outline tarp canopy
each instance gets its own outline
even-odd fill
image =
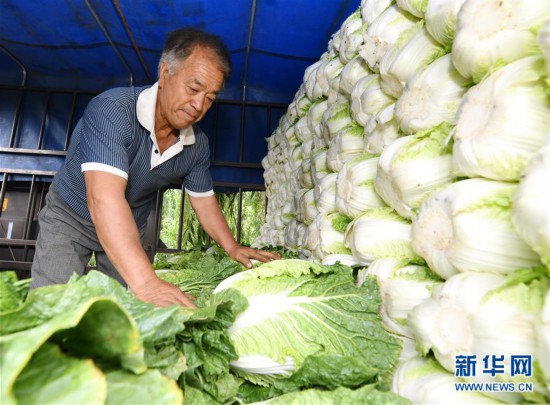
[[[316,61],[327,48],[327,43],[348,16],[359,7],[360,0],[85,0],[81,1],[63,0],[3,0],[0,9],[0,56],[1,83],[58,88],[100,90],[116,86],[149,84],[156,80],[157,65],[165,36],[171,30],[184,26],[193,26],[218,34],[225,40],[231,53],[235,73],[221,96],[222,99],[282,103],[289,103],[300,85],[305,68]],[[26,79],[22,74],[22,66],[26,69]]]
[[[263,186],[263,172],[260,163],[267,150],[265,139],[272,133],[302,83],[305,69],[317,61],[326,50],[331,37],[360,5],[360,0],[33,0],[2,0],[0,13],[0,172],[10,174],[11,178],[44,172],[53,173],[61,167],[72,129],[92,96],[108,88],[133,85],[140,86],[152,84],[157,80],[157,67],[166,34],[177,27],[192,26],[217,34],[226,42],[231,53],[233,74],[214,106],[200,124],[209,137],[212,157],[212,173],[218,189],[235,185]]]

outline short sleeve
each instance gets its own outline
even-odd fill
[[[127,146],[131,140],[132,121],[127,110],[111,98],[99,96],[91,101],[85,111],[82,118],[82,133],[80,145],[81,162],[83,167],[100,167],[105,166],[114,168],[113,173],[119,171],[128,174],[129,170],[129,160]]]

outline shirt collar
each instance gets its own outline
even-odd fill
[[[155,109],[158,91],[158,81],[154,85],[142,91],[138,97],[136,112],[138,120],[142,126],[148,130],[152,134],[154,134],[155,116]],[[182,145],[191,145],[195,143],[195,134],[192,126],[180,130],[179,137]]]

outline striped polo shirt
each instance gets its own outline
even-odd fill
[[[213,185],[209,169],[210,157],[207,137],[197,125],[180,131],[179,141],[162,153],[158,153],[154,131],[154,119],[158,84],[146,87],[115,88],[107,91],[93,98],[87,106],[83,115],[75,127],[64,164],[53,180],[53,186],[63,200],[80,216],[91,221],[91,217],[87,205],[85,184],[83,171],[90,170],[105,171],[128,179],[125,193],[138,227],[145,225],[156,195],[157,190],[168,184],[182,183],[189,194],[195,196],[206,196],[213,195]]]

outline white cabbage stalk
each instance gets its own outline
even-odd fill
[[[378,161],[378,167],[374,185],[375,189],[385,202],[402,216],[411,219],[416,211],[427,196],[436,189],[453,181],[455,177],[452,172],[452,144],[449,140],[449,133],[452,127],[446,123],[431,130],[397,139],[385,148]]]
[[[312,102],[307,96],[304,89],[304,85],[302,84],[294,102],[293,103],[294,115],[300,118],[304,116],[307,112],[311,106]],[[291,107],[289,105],[288,109],[289,111]]]
[[[528,166],[525,172],[521,177],[518,188],[514,196],[512,208],[512,221],[516,230],[523,240],[539,254],[543,263],[550,272],[550,183],[550,142],[545,146],[539,150]]]
[[[322,213],[331,213],[336,212],[336,182],[338,174],[336,173],[330,173],[325,176],[315,185],[314,190],[314,194],[318,210]]]
[[[276,229],[278,230],[273,230],[270,234],[270,238],[272,242],[271,245],[274,246],[284,246],[284,229]]]
[[[358,264],[355,259],[351,254],[328,254],[330,255],[326,255],[321,261],[321,264],[326,265],[330,265],[334,264],[339,263],[350,266],[354,266]]]
[[[303,83],[305,94],[309,96],[309,87],[311,87],[311,84],[316,80],[315,75],[316,77],[316,72],[319,67],[323,62],[323,59],[319,59],[319,60],[310,65],[305,69],[303,77]]]
[[[328,149],[328,145],[323,135],[319,136],[320,137],[315,136],[313,139],[313,143],[312,150],[313,153],[323,149]],[[322,131],[324,130],[323,125],[320,125]]]
[[[307,124],[307,115],[304,115],[299,119],[293,127],[294,128],[294,132],[296,137],[299,142],[303,142],[307,140],[312,139],[313,135],[309,128]]]
[[[431,297],[433,289],[444,281],[432,272],[428,267],[393,258],[384,258],[373,261],[367,269],[361,270],[358,275],[358,281],[365,276],[370,275],[375,277],[379,286],[382,302],[380,309],[380,314],[383,321],[384,328],[389,331],[405,337],[414,338],[407,324],[407,316],[413,308]]]
[[[295,95],[295,96],[289,105],[287,109],[287,110],[286,114],[290,122],[293,124],[296,122],[299,117],[299,116],[298,112],[296,108],[297,98],[301,96],[300,93],[300,89]]]
[[[336,205],[339,212],[352,218],[356,217],[369,209],[383,207],[385,203],[374,189],[374,179],[376,175],[378,158],[371,155],[365,154],[350,161],[346,162],[338,174],[336,189]]]
[[[537,340],[537,351],[538,363],[543,375],[547,389],[550,391],[550,289],[546,292],[545,303],[541,312],[541,320],[536,324]]]
[[[321,121],[324,113],[328,107],[328,101],[325,99],[320,99],[313,104],[308,111],[306,115],[307,119],[307,124],[310,131],[313,137],[322,137],[321,126]]]
[[[376,115],[372,129],[369,123],[365,127],[365,152],[369,153],[378,154],[382,153],[384,149],[396,139],[403,135],[394,116],[395,103],[393,103],[384,108]]]
[[[471,320],[473,340],[473,351],[477,353],[479,358],[482,353],[497,353],[505,358],[505,369],[510,369],[509,359],[513,355],[520,353],[532,354],[534,362],[538,362],[538,355],[537,348],[538,340],[536,328],[539,324],[545,295],[549,287],[548,278],[526,283],[522,283],[508,287],[488,295]],[[507,372],[503,380],[529,382],[533,382],[533,393],[524,397],[538,403],[547,402],[550,398],[550,392],[543,382],[543,377],[536,369],[533,377],[525,377],[517,379],[511,378]]]
[[[451,62],[451,55],[447,54],[434,61],[424,70],[415,75],[406,85],[401,97],[397,100],[394,115],[404,133],[411,134],[420,131],[427,130],[444,122],[454,124],[457,109],[471,83],[458,73]]]
[[[377,74],[370,74],[358,80],[354,86],[351,93],[350,114],[355,121],[369,130],[373,130],[376,125],[376,115],[384,108],[391,104],[395,103],[395,99],[383,92],[380,86],[380,76]]]
[[[269,143],[272,145],[269,147],[268,158],[271,165],[276,164],[276,160],[277,154],[281,148],[281,144],[283,136],[281,129],[281,127],[278,127],[269,140]]]
[[[306,94],[310,100],[316,100],[322,97],[322,90],[317,80],[317,75],[319,74],[319,70],[325,62],[325,60],[321,59],[309,67],[308,66],[309,72],[306,68],[306,72],[304,75],[304,85],[306,90]]]
[[[350,113],[350,103],[347,101],[343,101],[332,105],[324,112],[321,122],[323,128],[322,132],[326,143],[329,145],[331,140],[337,133],[339,131],[350,124],[352,120]]]
[[[307,83],[313,71],[315,71],[318,67],[321,64],[322,60],[319,60],[310,65],[304,70],[303,79],[304,88],[307,95]]]
[[[460,391],[455,388],[455,384],[464,382],[462,380],[444,369],[433,358],[427,358],[413,357],[399,363],[397,368],[393,376],[391,390],[395,393],[400,395],[415,404],[421,404],[444,405],[454,404],[458,405],[465,404],[500,404],[501,402],[490,398],[476,391]]]
[[[314,189],[310,189],[305,193],[301,199],[301,205],[304,217],[303,221],[306,225],[310,225],[312,223],[319,213],[316,203],[315,198]]]
[[[472,331],[471,318],[478,309],[487,293],[504,285],[506,278],[500,275],[488,273],[461,273],[451,277],[435,290],[432,297],[413,309],[410,313],[408,319],[408,324],[415,337],[419,354],[426,355],[431,349],[443,367],[450,371],[454,371],[455,363],[455,354],[464,354],[472,352]]]
[[[345,229],[350,220],[339,213],[324,214],[326,213],[319,213],[313,222],[309,225],[308,236],[308,247],[316,258],[322,260],[327,254],[350,254],[350,250],[345,245]]]
[[[344,65],[337,56],[333,57],[333,58],[326,61],[319,68],[317,72],[317,81],[322,91],[322,96],[328,96],[328,91],[330,87],[330,83],[329,83],[331,79],[340,75]]]
[[[289,165],[284,167],[289,167],[294,171],[300,168],[302,161],[302,148],[301,144],[297,144],[290,152],[289,161]]]
[[[340,29],[339,29],[332,35],[327,47],[327,52],[324,53],[325,57],[330,58],[337,56],[338,56],[340,46],[342,39],[342,33]]]
[[[283,229],[285,224],[284,223],[282,219],[282,213],[280,212],[276,212],[272,215],[270,224],[273,229]]]
[[[271,205],[270,200],[271,200],[273,195],[274,195],[273,187],[271,183],[266,177],[265,173],[264,172],[264,177],[266,185],[266,197],[268,200],[268,208],[272,206]]]
[[[434,192],[424,201],[413,221],[412,228],[412,243],[415,251],[426,260],[430,268],[442,277],[446,279],[459,271],[466,272],[489,272],[506,274],[522,268],[528,268],[541,265],[538,255],[519,237],[512,224],[511,217],[512,198],[517,188],[517,184],[500,182],[483,179],[466,179],[449,185],[442,189]]]
[[[550,14],[550,2],[537,0],[467,0],[459,11],[455,35],[452,48],[452,57],[454,65],[461,74],[477,83],[488,73],[495,71],[506,64],[524,57],[537,53],[537,31]]]
[[[450,49],[453,42],[457,20],[458,13],[463,4],[467,0],[429,0],[425,12],[425,23],[428,31],[436,41]]]
[[[258,249],[260,249],[268,245],[268,237],[267,239],[268,229],[267,224],[264,222],[260,229],[260,233],[254,240],[251,245],[251,247]]]
[[[345,95],[340,92],[340,86],[341,76],[338,76],[330,81],[330,87],[328,93],[327,99],[329,107],[335,104],[346,101],[349,102],[349,96]]]
[[[294,204],[296,208],[296,212],[295,216],[297,221],[302,222],[304,222],[304,211],[303,200],[305,193],[310,189],[304,188],[302,188],[295,192],[293,197],[294,201]]]
[[[339,91],[344,95],[350,96],[355,85],[360,79],[367,75],[371,73],[369,68],[365,61],[360,55],[356,55],[343,69],[340,78],[339,87]]]
[[[312,189],[315,185],[312,175],[311,171],[310,160],[308,159],[307,161],[303,161],[298,174],[298,183],[299,187],[306,189]]]
[[[306,160],[310,158],[312,153],[313,143],[313,139],[310,139],[305,141],[301,144],[302,152],[302,156],[303,160]]]
[[[265,157],[262,160],[262,167],[266,170],[272,167],[275,163],[276,155],[275,156],[276,150],[280,147],[278,146],[275,147],[269,150]]]
[[[284,133],[282,138],[281,139],[281,147],[287,149],[289,149],[299,143],[298,139],[296,137],[295,132],[295,128],[294,124],[288,128]]]
[[[428,0],[396,0],[396,3],[401,9],[406,11],[415,16],[420,18],[424,18],[425,11],[427,6]]]
[[[289,179],[284,187],[288,190],[287,199],[292,197],[295,192],[302,187],[300,185],[300,181],[299,177],[302,169],[301,168],[301,164],[298,164],[297,168],[290,173],[289,178]],[[302,162],[300,159],[300,163]]]
[[[437,289],[432,298],[413,309],[409,316],[409,325],[416,337],[418,349],[425,353],[431,349],[441,365],[449,371],[455,373],[456,355],[476,354],[479,360],[488,354],[496,354],[504,356],[504,373],[496,376],[498,381],[532,382],[534,386],[533,398],[547,395],[548,391],[539,382],[540,376],[535,370],[533,377],[511,377],[510,357],[519,353],[532,355],[535,363],[537,359],[537,342],[535,326],[539,322],[545,296],[550,282],[547,277],[541,277],[540,271],[524,270],[507,277],[486,273],[465,273],[453,276]],[[494,378],[483,374],[483,361],[478,360],[475,382],[492,382]],[[516,401],[522,396],[514,395],[507,398]]]
[[[269,157],[268,159],[269,153],[268,151],[268,154],[262,158],[261,163],[262,168],[264,169],[264,174],[266,170],[272,165],[269,163]]]
[[[327,153],[327,167],[336,173],[340,171],[345,162],[363,153],[365,147],[364,136],[364,128],[354,123],[352,123],[339,131],[331,141]]]
[[[282,221],[284,225],[288,226],[288,224],[295,220],[296,207],[294,203],[294,199],[285,202],[283,206],[282,205],[281,216],[281,221]]]
[[[327,165],[327,149],[319,149],[312,154],[311,159],[311,172],[313,180],[316,185],[324,176],[330,172]]]
[[[397,5],[392,5],[384,10],[367,28],[363,33],[364,44],[359,51],[360,55],[365,59],[369,66],[374,72],[378,72],[380,61],[389,49],[395,44],[402,33],[414,27],[419,19],[402,10]]]
[[[361,11],[361,15],[364,25],[368,26],[384,11],[393,4],[393,0],[362,0],[360,5]]]
[[[402,35],[399,39],[381,59],[380,64],[381,87],[383,91],[396,98],[400,97],[408,80],[421,71],[432,62],[445,54],[445,49],[433,39],[426,29],[423,23],[418,23],[415,27]]]
[[[267,138],[268,146],[268,153],[277,146],[278,146],[279,141],[277,140],[279,139],[277,135],[278,134],[280,133],[280,128],[279,126],[269,138]]]
[[[301,250],[303,242],[303,237],[304,227],[307,231],[307,227],[302,223],[293,219],[287,226],[284,231],[285,239],[283,246],[288,249],[294,252]]]
[[[283,246],[287,249],[294,252],[298,250],[298,244],[297,223],[294,219],[292,222],[288,224],[284,230],[284,241]]]
[[[545,61],[546,71],[547,80],[550,81],[550,18],[546,20],[543,26],[540,30],[538,34],[538,39],[537,41]]]
[[[359,7],[356,12],[353,13],[345,20],[340,29],[341,35],[341,41],[339,47],[339,57],[342,63],[345,64],[352,60],[357,53],[359,48],[363,41],[362,30],[363,23]]]
[[[286,226],[284,230],[284,247],[292,250],[296,250],[298,245],[297,225],[298,223],[296,219],[292,219]]]
[[[544,62],[539,55],[518,60],[501,68],[478,84],[468,90],[458,111],[453,154],[454,163],[458,174],[473,177],[480,176],[497,180],[517,181],[534,154],[546,143],[550,136],[550,106],[544,76]]]
[[[311,255],[311,253],[307,247],[308,232],[309,228],[306,224],[302,223],[298,223],[297,226],[297,243],[299,251],[304,255],[309,256]]]
[[[289,115],[287,109],[287,113],[286,113],[281,117],[280,122],[281,142],[284,135],[284,134],[291,126],[295,124],[295,121],[291,121],[290,113]]]
[[[310,189],[314,187],[314,181],[312,175],[311,164],[311,160],[312,159],[308,158],[303,160],[300,168],[299,179],[299,184],[304,188]]]
[[[305,85],[306,89],[306,93],[309,99],[316,101],[323,97],[323,89],[319,80],[320,76],[324,75],[323,70],[330,59],[326,58],[327,59],[321,59],[318,61],[319,63],[311,73],[308,78],[308,80]]]
[[[360,265],[370,265],[375,259],[390,257],[402,259],[420,260],[420,257],[414,253],[411,243],[411,226],[410,222],[400,216],[393,210],[387,207],[369,210],[354,219],[347,229],[345,237],[346,246],[350,248],[353,255]]]
[[[397,363],[398,365],[412,358],[416,358],[417,356],[416,345],[414,339],[409,338],[399,335],[393,334],[389,334],[392,336],[400,340],[402,344],[402,350],[398,359]]]

